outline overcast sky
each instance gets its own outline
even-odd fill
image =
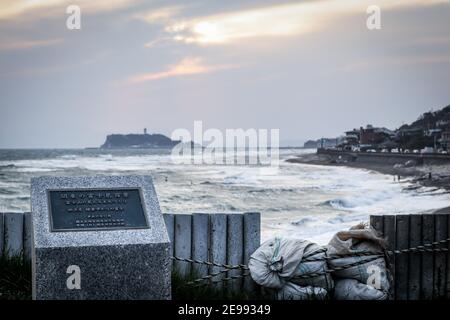
[[[158,132],[170,135],[175,128],[193,129],[193,120],[202,120],[205,128],[279,128],[282,140],[300,140],[341,135],[343,131],[369,123],[394,129],[403,123],[413,121],[423,112],[444,107],[450,103],[450,0],[385,0],[381,1],[343,0],[294,1],[248,0],[232,1],[192,0],[186,1],[102,0],[0,0],[0,148],[89,147],[102,145],[107,134],[141,132],[145,126],[150,133]],[[69,30],[66,26],[66,7],[75,3],[81,7],[81,30]],[[381,30],[367,30],[367,6],[376,4],[381,8]]]

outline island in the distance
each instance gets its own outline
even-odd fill
[[[181,142],[180,140],[172,140],[168,137],[162,134],[148,134],[145,128],[143,134],[114,134],[108,135],[104,144],[99,148],[104,149],[108,149],[147,148],[172,148]]]

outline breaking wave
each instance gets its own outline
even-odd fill
[[[336,231],[346,229],[361,221],[367,221],[370,214],[414,213],[448,206],[450,202],[450,195],[435,189],[414,188],[410,182],[400,183],[393,182],[392,177],[363,170],[340,167],[299,165],[281,161],[279,171],[272,173],[264,173],[258,167],[217,165],[193,165],[173,164],[169,154],[152,154],[150,150],[132,151],[109,151],[95,150],[91,151],[79,150],[62,151],[58,153],[41,150],[23,157],[19,151],[15,154],[3,154],[0,149],[0,207],[5,211],[29,210],[29,189],[30,179],[44,174],[62,176],[109,174],[114,175],[125,174],[152,175],[162,211],[175,213],[206,212],[214,213],[225,212],[261,212],[262,241],[272,236],[286,236],[306,239],[325,244]],[[281,160],[292,156],[299,150],[281,151]]]

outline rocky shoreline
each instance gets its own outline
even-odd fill
[[[443,189],[450,193],[450,165],[415,166],[393,165],[387,163],[373,162],[339,160],[329,155],[311,153],[299,155],[295,158],[288,159],[285,161],[292,163],[297,163],[314,165],[337,166],[343,166],[371,170],[384,174],[391,175],[393,176],[393,180],[401,182],[403,178],[410,178],[409,181],[420,186]]]

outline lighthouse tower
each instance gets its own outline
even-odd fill
[[[147,135],[147,128],[144,128],[144,135]]]

